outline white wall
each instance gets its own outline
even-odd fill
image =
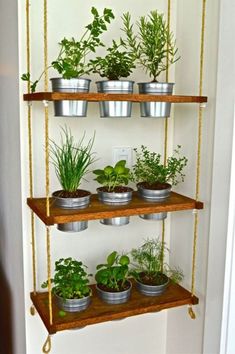
[[[1,197],[0,218],[0,308],[1,315],[0,328],[0,352],[6,354],[21,354],[25,353],[25,341],[24,300],[22,233],[21,199],[20,150],[19,92],[18,57],[18,42],[17,1],[8,1],[7,6],[5,1],[1,0],[0,5],[0,115],[0,193]]]

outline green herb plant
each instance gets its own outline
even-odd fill
[[[137,183],[141,182],[145,182],[149,185],[168,183],[170,183],[173,185],[177,185],[180,181],[184,181],[184,177],[183,170],[186,165],[188,161],[185,156],[180,157],[180,150],[181,146],[178,145],[174,152],[172,156],[167,158],[166,164],[161,163],[161,155],[157,153],[149,151],[145,146],[141,145],[140,152],[136,147],[134,150],[136,154],[136,162],[133,167],[132,178]]]
[[[105,187],[107,187],[107,192],[111,192],[115,191],[115,188],[123,185],[127,185],[130,179],[130,169],[126,167],[126,160],[121,160],[116,163],[114,167],[107,165],[103,170],[101,169],[97,169],[92,172],[97,176],[95,179],[97,182]]]
[[[138,64],[145,69],[146,73],[149,75],[153,82],[157,82],[157,77],[163,72],[172,64],[176,62],[181,57],[177,56],[178,48],[176,48],[176,44],[173,33],[170,31],[169,27],[166,23],[162,14],[155,10],[150,12],[149,16],[141,16],[139,20],[136,24],[137,26],[137,35],[134,31],[134,26],[131,22],[131,16],[128,12],[124,14],[122,18],[123,22],[123,30],[126,36],[125,41],[126,48],[130,51],[133,57],[135,57]]]
[[[118,291],[122,291],[124,288],[128,277],[129,271],[129,266],[130,260],[127,255],[119,255],[116,250],[112,252],[112,253],[108,255],[106,264],[100,264],[96,266],[97,271],[95,277],[98,285],[102,285],[111,290]]]
[[[103,57],[96,57],[96,59],[90,61],[92,68],[93,73],[98,73],[101,77],[105,77],[109,80],[118,80],[121,78],[125,78],[129,76],[132,72],[135,67],[133,57],[130,52],[126,51],[120,50],[123,45],[122,39],[120,39],[120,44],[113,40],[111,47],[107,48],[107,54]]]
[[[55,273],[54,277],[51,281],[53,285],[52,292],[57,295],[65,299],[76,299],[85,297],[91,295],[92,291],[88,284],[89,284],[89,278],[92,274],[87,274],[86,269],[87,268],[82,262],[75,260],[70,257],[68,258],[62,258],[55,262]],[[48,280],[42,284],[42,288],[48,288]]]
[[[59,74],[61,74],[64,79],[78,78],[85,74],[89,74],[92,70],[92,68],[87,60],[87,56],[91,53],[95,53],[96,49],[101,46],[104,46],[100,39],[101,34],[107,30],[107,24],[109,24],[114,17],[112,10],[107,8],[104,9],[102,14],[100,14],[95,7],[91,7],[91,13],[93,16],[93,21],[84,28],[86,29],[78,41],[72,37],[71,39],[63,38],[59,44],[60,46],[60,50],[57,59],[52,62],[50,66],[46,70],[52,67],[57,70]],[[44,71],[36,81],[31,81],[30,73],[23,74],[21,78],[22,80],[30,82],[31,91],[34,92],[38,83],[43,75],[45,71]]]
[[[165,257],[165,253],[170,251],[163,242],[159,241],[159,239],[147,239],[143,245],[138,248],[132,250],[131,255],[133,262],[132,264],[133,268],[131,271],[132,276],[139,281],[144,283],[148,285],[159,285],[163,282],[165,282],[166,277],[170,277],[172,281],[177,283],[183,280],[183,272],[178,268],[172,268],[164,261]]]
[[[63,190],[71,193],[76,192],[81,182],[82,178],[89,172],[88,167],[95,161],[94,154],[91,150],[93,146],[94,141],[94,137],[89,140],[87,144],[84,144],[84,134],[80,141],[75,142],[70,130],[66,127],[62,129],[60,146],[55,142],[51,140],[50,145],[50,155],[55,168],[55,172]]]

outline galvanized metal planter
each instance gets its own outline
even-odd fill
[[[97,293],[101,300],[109,304],[113,304],[111,305],[117,304],[121,304],[126,302],[129,300],[131,293],[132,285],[130,281],[128,281],[129,285],[130,285],[128,289],[120,292],[111,292],[105,291],[99,288],[98,283],[96,286]]]
[[[125,118],[130,117],[132,108],[132,102],[126,101],[103,101],[99,102],[100,112],[100,116],[102,117]],[[96,81],[98,93],[122,94],[129,94],[133,93],[133,86],[134,82],[127,80],[106,80],[102,81]]]
[[[147,189],[143,187],[142,183],[138,183],[137,186],[139,196],[144,199],[151,202],[159,202],[163,201],[169,197],[171,192],[171,185],[166,183],[166,188],[164,189]]]
[[[58,78],[51,78],[52,86],[52,91],[56,92],[78,93],[79,92],[84,93],[89,92],[89,89],[91,80],[87,79],[79,78],[68,79]],[[54,101],[54,116],[77,117],[85,117],[87,113],[87,101],[62,100],[63,101]]]
[[[97,189],[98,197],[101,202],[108,205],[125,205],[129,203],[132,199],[133,189],[128,187],[126,187],[126,192],[119,193],[113,192],[106,192],[102,190],[102,187],[98,188]],[[113,218],[109,218],[100,220],[101,223],[105,225],[118,226],[123,226],[128,224],[129,222],[129,217],[117,217]]]
[[[139,217],[145,220],[159,221],[163,220],[167,218],[167,214],[166,212],[162,212],[160,213],[155,213],[147,214],[139,215]]]
[[[86,297],[78,299],[64,299],[61,297],[55,294],[54,297],[55,295],[56,302],[58,307],[63,310],[69,312],[80,312],[86,310],[89,306],[91,302],[91,297],[90,295]]]
[[[149,296],[158,296],[162,294],[166,291],[167,287],[169,284],[169,278],[166,277],[166,282],[160,285],[147,285],[140,282],[136,280],[136,286],[139,292],[144,295]]]
[[[157,118],[170,117],[171,105],[171,103],[167,102],[141,102],[140,105],[140,109],[141,117],[155,117]],[[140,94],[163,95],[171,95],[173,91],[173,89],[174,83],[166,83],[152,82],[149,82],[145,83],[138,83],[139,88],[139,92]]]
[[[54,199],[54,205],[60,208],[65,209],[83,209],[89,206],[90,202],[91,194],[90,192],[86,191],[87,195],[83,197],[69,198],[63,198],[57,195],[57,191],[52,194],[52,196]],[[74,222],[71,222],[57,225],[58,230],[65,232],[78,232],[83,231],[88,228],[88,222],[86,221],[78,221]]]

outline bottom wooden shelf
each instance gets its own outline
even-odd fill
[[[49,320],[48,297],[48,292],[31,293],[31,299],[50,335],[59,331],[84,327],[88,325],[115,320],[151,312],[157,312],[166,309],[191,304],[198,304],[198,298],[194,296],[191,296],[191,293],[179,285],[171,283],[166,291],[163,295],[155,297],[148,297],[140,294],[135,288],[134,283],[133,286],[131,298],[127,303],[119,305],[109,305],[104,303],[97,297],[95,285],[92,285],[93,294],[92,299],[92,303],[88,309],[79,313],[68,313],[67,311],[65,317],[60,317],[59,310],[53,299],[53,323],[51,326]]]

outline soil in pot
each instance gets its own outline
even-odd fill
[[[144,284],[146,285],[157,286],[162,285],[168,282],[168,278],[165,274],[161,273],[158,273],[156,276],[156,277],[151,276],[151,277],[146,274],[143,272],[139,274],[139,281]]]
[[[92,194],[88,191],[79,189],[74,192],[71,192],[63,190],[59,190],[54,192],[53,195],[54,197],[65,198],[82,198],[90,195]]]
[[[98,288],[102,290],[102,291],[116,293],[127,290],[131,287],[129,286],[131,286],[129,281],[126,281],[122,287],[121,284],[122,286],[122,282],[119,282],[118,284],[119,290],[107,287],[106,285],[101,284],[97,284]]]

